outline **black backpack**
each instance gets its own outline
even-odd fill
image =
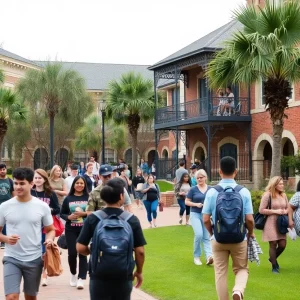
[[[224,189],[219,185],[214,186],[218,193],[216,203],[215,221],[214,228],[214,235],[217,242],[225,244],[234,243],[238,243],[242,242],[245,238],[246,232],[243,209],[243,200],[240,194],[240,190],[245,187],[238,185],[233,188],[229,186]]]
[[[92,213],[100,220],[95,229],[92,240],[91,263],[91,270],[93,274],[103,279],[108,279],[127,280],[132,274],[135,266],[135,262],[133,258],[134,243],[133,242],[133,231],[128,221],[134,214],[125,211],[120,215],[107,215],[103,210]]]

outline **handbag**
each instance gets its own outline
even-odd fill
[[[254,216],[255,228],[259,230],[263,230],[268,216],[266,215],[260,214],[258,211]],[[271,197],[270,195],[267,208],[270,209],[271,207]]]
[[[55,229],[55,237],[57,237],[61,236],[64,231],[64,225],[60,219],[60,217],[55,215],[52,216],[53,220],[53,225]],[[46,233],[43,228],[43,232],[44,234]]]
[[[284,234],[286,234],[288,231],[289,223],[288,216],[286,215],[279,215],[277,219],[277,228],[279,232],[279,233]]]
[[[49,248],[47,245],[44,258],[44,269],[47,270],[47,275],[50,277],[54,276],[58,276],[62,274],[63,270],[61,263],[60,252],[58,246],[54,244],[52,244]]]
[[[62,234],[58,239],[57,244],[60,248],[64,249],[68,249],[65,235],[66,234]]]
[[[159,204],[159,211],[162,212],[163,210],[164,205],[161,201]]]

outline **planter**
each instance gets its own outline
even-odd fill
[[[175,195],[173,191],[169,191],[171,192],[161,192],[161,199],[165,207],[169,207],[173,205],[175,200]]]

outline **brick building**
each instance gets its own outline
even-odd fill
[[[220,100],[217,90],[209,90],[207,79],[203,77],[208,64],[215,52],[221,49],[223,42],[229,38],[233,33],[242,28],[240,23],[234,20],[153,65],[149,69],[154,71],[155,85],[156,89],[165,89],[168,95],[167,106],[156,110],[155,125],[155,134],[159,166],[158,172],[160,177],[167,171],[169,177],[173,177],[174,170],[180,158],[185,156],[188,166],[197,158],[203,162],[211,180],[218,180],[218,164],[221,157],[228,155],[236,158],[239,171],[236,179],[258,189],[270,175],[272,152],[272,126],[269,113],[265,111],[262,94],[262,83],[258,82],[247,88],[238,86],[232,86],[234,105],[230,116],[218,115],[218,107]],[[287,111],[288,118],[285,122],[282,143],[282,155],[293,155],[298,153],[298,146],[300,142],[300,134],[297,129],[300,116],[300,83],[295,83],[293,87],[293,92]],[[264,5],[264,1],[254,0],[247,0],[256,5]],[[293,175],[289,170],[284,170],[284,174],[287,179]]]
[[[94,101],[95,105],[95,110],[98,110],[99,101],[106,90],[109,82],[111,80],[120,78],[121,74],[131,71],[142,74],[146,79],[153,79],[153,73],[147,69],[150,66],[145,65],[108,64],[75,62],[62,62],[65,67],[73,69],[83,76],[85,80],[88,92]],[[19,79],[25,76],[26,69],[39,69],[43,68],[44,63],[40,61],[32,61],[0,48],[0,69],[4,71],[5,76],[4,87],[14,89]],[[47,165],[48,157],[48,153],[47,149],[43,148],[39,145],[31,144],[29,148],[23,150],[23,157],[19,165],[34,167],[38,167],[41,165]],[[141,155],[151,162],[154,162],[155,152],[155,145],[153,135],[153,126],[143,126],[140,133],[143,138],[144,142],[139,144],[142,153]],[[55,149],[55,159],[59,158],[63,162],[67,160],[71,151],[70,140],[68,140],[63,148]],[[105,152],[105,157],[107,161],[117,161],[117,151],[106,145]],[[73,154],[73,161],[87,161],[89,154],[85,151],[75,151]],[[131,163],[131,153],[130,142],[128,148],[124,150],[123,156],[127,162]],[[1,160],[6,161],[9,165],[9,160],[7,148],[3,147]],[[98,154],[101,158],[100,148]]]

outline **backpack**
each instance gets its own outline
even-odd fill
[[[109,279],[128,280],[128,277],[132,275],[135,266],[135,262],[133,256],[134,245],[133,240],[133,231],[128,221],[134,214],[125,211],[120,215],[107,215],[103,210],[92,213],[100,220],[97,225],[93,234],[91,256],[91,266],[92,274],[104,279]]]
[[[234,243],[239,243],[243,241],[245,237],[246,233],[246,229],[244,220],[243,207],[243,201],[241,196],[239,192],[244,186],[238,185],[233,188],[229,186],[224,189],[219,185],[213,186],[217,190],[218,194],[216,201],[216,208],[215,217],[214,232],[215,238],[217,242],[225,244]]]

